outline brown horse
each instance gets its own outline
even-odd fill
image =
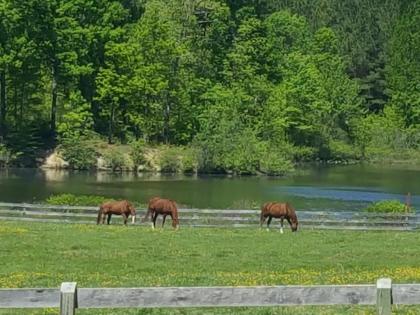
[[[130,213],[132,217],[132,223],[135,223],[136,212],[133,204],[126,200],[121,201],[111,201],[103,203],[99,208],[97,220],[97,224],[100,224],[102,218],[102,224],[106,223],[105,222],[105,216],[107,216],[107,224],[110,224],[112,214],[121,215],[123,216],[125,225],[127,224],[127,220]]]
[[[150,213],[153,224],[152,227],[154,229],[156,225],[156,221],[159,214],[163,215],[162,228],[163,228],[165,221],[167,215],[170,215],[172,219],[172,226],[177,229],[179,228],[179,224],[178,213],[177,207],[175,201],[168,199],[164,199],[159,197],[155,197],[150,199],[148,205],[148,209],[146,214],[142,221],[143,222],[147,220]]]
[[[283,220],[286,219],[289,223],[291,227],[292,232],[297,231],[298,225],[298,220],[294,209],[289,203],[269,202],[264,204],[261,208],[260,225],[262,228],[262,225],[268,216],[267,226],[267,230],[269,230],[269,226],[273,217],[276,218],[280,218],[281,224],[280,232],[283,233]]]

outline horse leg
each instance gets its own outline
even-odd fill
[[[127,220],[128,218],[126,214],[124,213],[122,213],[122,216],[124,221],[124,225],[127,225]]]
[[[262,226],[266,219],[266,216],[262,213],[261,212],[260,221],[260,228],[262,228]]]
[[[152,229],[155,229],[156,222],[158,215],[158,214],[159,213],[155,212],[152,217],[153,224],[152,225]]]
[[[107,219],[107,223],[109,226],[110,223],[112,214],[110,213],[109,212]]]
[[[103,213],[102,214],[102,224],[105,224],[105,220],[108,215],[109,214]]]
[[[283,234],[284,233],[283,228],[283,223],[284,219],[285,218],[281,217],[280,222],[281,226],[280,229],[280,233]]]
[[[166,218],[167,215],[165,213],[163,216],[162,225],[162,229],[163,229]]]
[[[267,226],[267,231],[269,231],[269,226],[271,222],[272,218],[272,216],[270,216],[268,217]]]

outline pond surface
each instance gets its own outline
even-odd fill
[[[317,166],[298,171],[295,175],[283,178],[273,177],[235,177],[223,176],[143,174],[138,175],[130,173],[115,174],[103,172],[95,173],[84,172],[31,169],[16,169],[0,170],[0,202],[41,202],[52,194],[64,193],[102,195],[117,198],[125,198],[143,203],[153,196],[160,196],[174,199],[183,207],[208,208],[228,208],[243,209],[258,208],[261,203],[272,200],[289,201],[299,210],[327,210],[331,211],[360,210],[370,202],[388,199],[397,199],[405,203],[406,193],[411,192],[411,204],[419,211],[420,207],[420,167],[404,166],[347,165],[349,166]]]

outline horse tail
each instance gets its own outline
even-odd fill
[[[262,224],[264,223],[266,217],[265,216],[265,212],[267,211],[268,205],[271,203],[267,203],[263,204],[261,208],[260,221],[260,225],[262,228]]]
[[[173,214],[173,218],[175,222],[175,227],[178,228],[179,226],[178,210],[175,201],[172,200],[170,201],[171,205],[171,211]]]
[[[149,204],[145,217],[142,219],[142,222],[144,222],[148,219],[149,215],[152,211],[151,207],[150,206]]]

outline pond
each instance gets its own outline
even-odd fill
[[[51,195],[63,193],[100,195],[118,198],[125,198],[143,203],[153,196],[160,196],[174,199],[183,207],[227,209],[228,208],[243,209],[258,208],[261,203],[272,200],[289,201],[299,210],[325,210],[331,211],[360,210],[370,202],[388,199],[397,199],[405,203],[405,195],[410,191],[412,204],[419,212],[420,208],[420,167],[406,166],[350,165],[346,166],[313,166],[300,170],[294,175],[282,178],[261,176],[245,177],[198,175],[187,176],[185,175],[114,173],[101,172],[95,173],[77,171],[28,169],[0,169],[0,202],[41,202]]]

